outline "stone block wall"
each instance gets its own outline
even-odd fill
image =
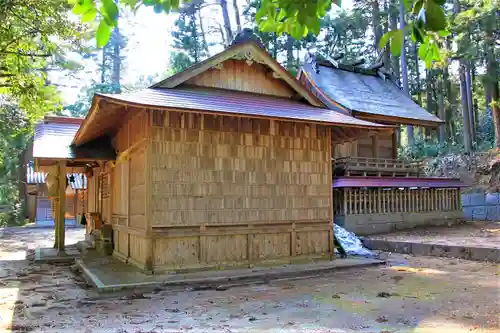
[[[462,203],[466,220],[485,221],[500,221],[500,193],[468,193],[466,194],[462,194]]]

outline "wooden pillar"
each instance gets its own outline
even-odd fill
[[[347,216],[348,214],[348,195],[349,189],[346,189],[344,188],[340,190],[343,192],[340,192],[344,194],[342,196],[343,208],[343,214],[341,215]]]
[[[55,221],[56,225],[56,247],[59,252],[64,251],[65,245],[65,217],[66,177],[66,161],[58,161],[58,179],[57,208]]]
[[[398,139],[397,130],[394,130],[392,136],[392,157],[393,159],[397,159],[398,145]]]
[[[373,135],[372,138],[372,148],[373,152],[372,155],[374,158],[378,158],[379,156],[379,139],[378,135]]]

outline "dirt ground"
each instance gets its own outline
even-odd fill
[[[445,245],[463,245],[475,247],[500,248],[500,222],[467,222],[462,224],[458,224],[451,227],[430,227],[413,229],[408,231],[402,231],[385,234],[369,236],[370,238],[397,241],[403,241],[417,243],[429,243]]]
[[[453,332],[500,332],[499,312],[500,306],[500,271],[498,265],[453,259],[388,255],[389,265],[339,271],[329,275],[305,280],[273,282],[269,284],[239,287],[224,290],[184,291],[155,290],[148,293],[108,294],[98,295],[65,265],[34,264],[24,258],[36,245],[51,246],[52,229],[0,229],[0,332],[113,332],[117,333],[172,332],[307,332],[316,333],[371,332],[375,333],[426,332],[438,333]],[[83,230],[67,230],[68,243],[83,239]]]

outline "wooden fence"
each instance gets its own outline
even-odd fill
[[[335,215],[376,214],[395,213],[418,212],[447,211],[455,211],[461,209],[460,189],[434,188],[421,189],[373,188],[364,189],[356,188],[346,188],[334,190],[334,209]]]

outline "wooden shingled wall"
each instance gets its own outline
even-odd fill
[[[157,270],[182,269],[231,265],[245,265],[265,261],[288,262],[294,258],[328,257],[332,254],[331,163],[331,131],[323,126],[289,122],[186,113],[170,111],[154,111],[151,138],[151,226],[154,239],[153,252],[153,265]]]

